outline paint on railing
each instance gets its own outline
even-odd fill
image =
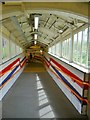
[[[21,62],[19,57],[18,59],[17,59],[9,65],[4,69],[2,71],[2,75],[3,75],[7,72],[11,70],[11,73],[4,79],[0,85],[0,89],[3,88],[4,85],[10,80],[11,80],[11,78],[15,76],[21,69],[25,64],[27,60],[25,56],[22,60]],[[18,65],[14,65],[17,63],[19,62],[19,64]],[[19,68],[19,69],[18,70],[18,68]],[[0,75],[0,77],[1,77],[1,76]]]

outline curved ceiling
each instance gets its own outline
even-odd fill
[[[70,8],[70,6],[65,4],[65,2],[61,8],[65,9],[63,8],[66,6],[66,10],[60,10],[44,9],[41,8],[41,3],[40,5],[37,9],[37,5],[38,7],[37,3],[33,3],[34,9],[31,8],[33,8],[31,4],[32,3],[23,3],[23,4],[16,2],[17,3],[7,2],[3,4],[2,9],[3,7],[2,12],[3,17],[2,21],[2,25],[7,28],[10,32],[11,33],[15,36],[16,40],[19,41],[20,45],[25,49],[29,48],[30,46],[34,44],[35,39],[34,38],[34,37],[36,33],[38,37],[36,41],[37,41],[37,44],[43,47],[48,47],[48,46],[53,44],[53,43],[58,41],[66,32],[70,33],[71,31],[71,29],[76,29],[83,25],[88,23],[88,21],[87,17],[85,13],[85,11],[81,13],[80,12],[79,3],[76,12],[77,13],[72,13],[76,11],[72,9],[75,8],[76,4],[76,2],[74,7],[74,3],[72,8]],[[34,29],[34,17],[37,16],[38,16],[39,20],[38,30]],[[85,9],[83,10],[87,10],[86,5],[86,3],[80,3],[84,6],[81,6]],[[56,4],[59,6],[55,6],[58,8],[62,5],[58,4],[60,5]],[[67,12],[70,10],[72,10],[72,12]],[[47,4],[49,8],[51,6]],[[44,4],[45,3],[42,3],[42,7]],[[21,4],[21,8],[19,8],[20,6]],[[68,8],[68,11],[65,11],[67,10]],[[51,5],[52,6],[55,4]],[[21,11],[22,8],[22,13]]]

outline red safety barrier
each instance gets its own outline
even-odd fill
[[[61,82],[62,80],[62,82],[66,87],[67,89],[68,87],[68,91],[69,90],[80,100],[86,103],[90,106],[90,102],[88,100],[81,97],[73,90],[60,78],[49,66],[48,68],[48,64],[46,64],[45,60],[44,63],[45,63],[47,68],[57,77]],[[55,66],[54,67],[58,70]]]
[[[60,77],[54,72],[49,68],[52,73],[60,80],[62,80],[63,84],[67,87],[65,88],[67,88],[80,100],[84,102],[86,102],[90,107],[90,102],[88,100],[81,97],[77,94],[64,82],[63,81],[64,80],[60,79]]]
[[[0,72],[0,78],[2,76],[10,70],[11,70],[14,65],[18,62],[20,63],[20,58],[17,59],[5,68],[1,71]]]
[[[3,86],[13,78],[21,69],[25,64],[27,60],[26,58],[21,66],[21,64],[20,61],[18,65],[13,66],[15,67],[10,68],[12,67],[9,68],[12,69],[19,65],[20,67],[8,80],[8,81],[3,84],[0,88],[0,89],[4,87]],[[16,60],[13,62],[14,63]],[[16,64],[16,63],[15,62],[15,64]],[[11,64],[10,63],[10,65],[11,65]],[[7,67],[8,67],[8,66],[7,65]],[[8,69],[8,71],[9,71],[9,70]]]
[[[59,71],[60,71],[70,77],[73,81],[77,83],[83,87],[84,86],[86,86],[85,89],[89,87],[90,87],[90,84],[86,82],[78,80],[79,79],[76,79],[73,77],[62,71],[62,70],[55,66],[52,67],[54,67]]]
[[[51,61],[63,71],[63,72],[72,77],[79,80],[79,81],[83,81],[75,75],[64,67],[53,59],[51,57],[50,60]],[[82,85],[80,83],[79,85],[82,87]]]
[[[51,58],[51,61],[57,65],[59,67],[57,67],[53,65],[51,66],[53,66],[59,71],[60,71],[68,76],[75,82],[80,86],[83,87],[84,85],[85,89],[89,89],[87,88],[90,87],[90,84],[86,82],[85,82],[72,73],[61,65]]]
[[[90,84],[81,80],[80,78],[78,78],[78,77],[62,66],[63,66],[58,63],[55,60],[53,60],[54,61],[54,63],[57,63],[56,65],[58,64],[59,67],[57,67],[53,65],[50,62],[45,60],[46,60],[41,58],[42,59],[42,62],[45,62],[47,65],[48,66],[48,69],[51,64],[53,67],[56,68],[57,70],[63,73],[71,78],[71,80],[72,80],[77,83],[80,87],[83,87],[84,86],[85,89],[88,89],[88,87],[90,87]],[[64,70],[60,69],[63,68]],[[68,73],[66,71],[68,71]],[[40,57],[39,57],[40,58]],[[51,60],[52,60],[52,59]],[[61,66],[61,67],[60,66]],[[70,73],[70,74],[69,73]],[[72,75],[72,76],[71,76]]]

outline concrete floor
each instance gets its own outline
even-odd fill
[[[46,72],[44,67],[39,63],[31,63],[26,67],[24,71],[13,86],[12,87],[3,99],[2,102],[2,114],[3,118],[87,118],[85,116],[81,116],[76,110],[74,107],[65,96],[47,72]],[[78,119],[80,120],[82,119]]]

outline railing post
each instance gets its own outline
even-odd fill
[[[88,95],[89,87],[83,87],[82,90],[83,88],[83,93],[82,98],[87,99],[88,101],[88,97],[89,93]],[[86,115],[87,113],[87,105],[88,107],[87,103],[82,102],[81,114]],[[89,74],[85,73],[84,74],[84,82],[87,82],[88,84],[89,80],[88,78],[90,77]]]

